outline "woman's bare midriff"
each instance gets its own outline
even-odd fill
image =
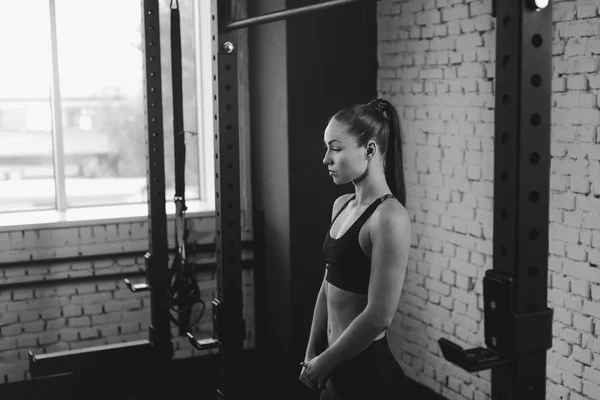
[[[351,323],[367,306],[368,298],[366,295],[345,291],[325,281],[326,286],[327,312],[328,319],[327,328],[328,345],[330,346],[338,339]],[[385,333],[381,333],[375,340],[382,338]]]

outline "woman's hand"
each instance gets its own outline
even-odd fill
[[[300,377],[300,381],[313,390],[324,390],[326,383],[329,379],[329,377],[333,368],[327,363],[326,359],[320,355],[302,363],[303,368]]]

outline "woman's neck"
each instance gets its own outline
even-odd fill
[[[384,173],[382,172],[375,173],[367,171],[360,179],[353,182],[355,187],[356,203],[357,206],[362,205],[369,205],[376,199],[386,194],[391,192],[386,180]]]

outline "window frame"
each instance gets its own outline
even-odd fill
[[[55,173],[56,207],[51,209],[19,211],[0,213],[0,232],[9,232],[18,230],[52,228],[64,228],[107,223],[120,223],[135,222],[148,219],[148,203],[75,207],[67,208],[64,165],[64,147],[62,133],[62,111],[57,52],[57,40],[55,0],[48,0],[50,7],[52,76],[51,87],[53,162]],[[196,70],[196,99],[198,143],[199,169],[199,200],[186,200],[187,218],[200,217],[215,217],[214,178],[214,148],[212,115],[213,111],[212,72],[212,31],[210,2],[193,2],[194,39]],[[241,169],[242,222],[243,236],[251,235],[251,204],[249,160],[250,152],[248,129],[240,129]],[[169,220],[174,218],[175,210],[173,201],[166,199],[166,213]]]

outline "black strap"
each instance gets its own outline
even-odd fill
[[[183,204],[182,210],[185,211],[185,158],[186,154],[183,112],[182,73],[182,56],[180,26],[180,19],[179,8],[171,8],[171,52],[172,74],[173,114],[174,153],[175,175],[175,194],[176,200],[180,199]],[[179,3],[175,2],[177,7]]]
[[[353,194],[347,202],[342,206],[333,219],[330,225],[330,228],[341,213],[349,204],[355,197],[355,194]]]

